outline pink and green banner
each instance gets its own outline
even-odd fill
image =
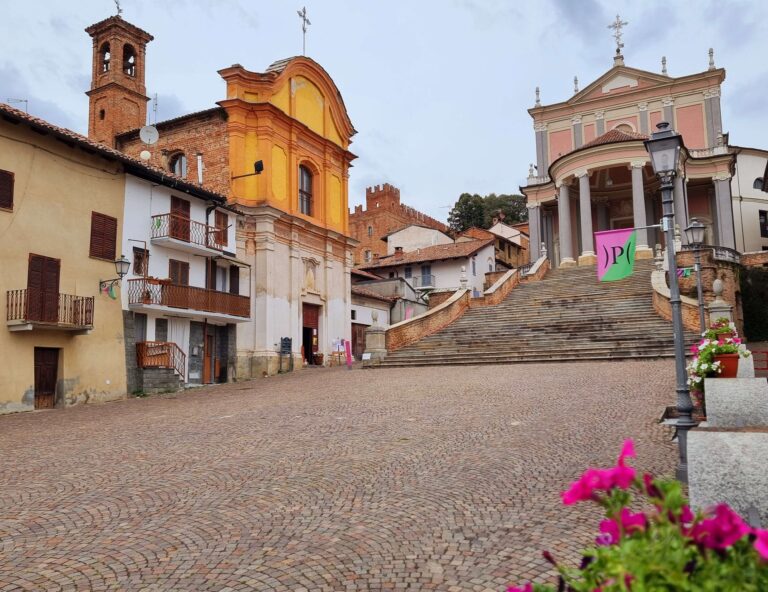
[[[599,281],[616,281],[627,277],[632,274],[635,257],[636,235],[635,229],[629,228],[594,233],[598,261],[597,266],[597,273]]]

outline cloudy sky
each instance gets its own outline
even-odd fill
[[[659,72],[661,56],[666,54],[670,76],[684,75],[706,70],[708,47],[714,47],[716,63],[728,69],[722,97],[724,126],[734,144],[768,148],[768,60],[768,40],[763,25],[768,18],[768,1],[647,0],[122,0],[124,18],[155,35],[147,50],[147,94],[159,96],[158,120],[209,107],[223,97],[224,85],[216,70],[235,63],[260,72],[275,60],[301,53],[301,29],[296,10],[306,3],[311,24],[307,39],[307,54],[323,65],[339,86],[357,133],[350,149],[358,156],[350,176],[350,202],[362,203],[365,187],[386,181],[400,187],[403,200],[442,220],[461,192],[516,193],[535,154],[531,120],[526,111],[534,102],[534,88],[540,85],[543,103],[564,101],[572,94],[574,74],[582,88],[612,66],[613,40],[607,26],[619,12],[626,21],[624,55],[628,66]],[[0,0],[0,99],[27,98],[31,113],[83,133],[87,132],[87,91],[90,80],[91,42],[83,28],[115,13],[113,0]]]

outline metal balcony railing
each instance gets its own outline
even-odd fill
[[[186,356],[176,343],[168,342],[149,341],[149,342],[136,342],[137,362],[138,368],[171,368],[183,378],[185,378],[186,360]]]
[[[413,276],[409,279],[413,288],[420,289],[435,288],[435,276],[431,274],[427,275],[423,275]]]
[[[221,251],[226,245],[227,229],[214,227],[176,214],[169,213],[152,216],[151,229],[151,239],[171,238],[199,246]]]

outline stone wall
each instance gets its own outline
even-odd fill
[[[651,281],[653,289],[653,306],[657,314],[668,321],[672,321],[672,310],[670,300],[670,292],[666,278],[666,272],[657,270],[652,273]],[[682,301],[681,305],[683,324],[685,329],[696,333],[700,333],[700,326],[698,306],[697,301],[685,296],[681,296]],[[707,317],[705,312],[705,322],[708,322]]]
[[[445,290],[441,291],[437,291],[430,293],[429,298],[428,307],[430,310],[439,306],[442,304],[455,294],[455,290]]]
[[[134,319],[134,313],[131,311],[122,310],[123,318],[123,327],[125,358],[127,385],[127,394],[133,394],[143,390],[142,370],[138,368],[136,350],[136,341]]]
[[[768,251],[760,251],[758,252],[745,253],[741,254],[741,264],[746,267],[768,267]]]
[[[386,330],[386,348],[388,352],[396,351],[433,333],[450,324],[463,315],[469,307],[471,293],[467,290],[463,289],[454,293],[451,298],[444,302],[439,306],[428,311],[422,315],[391,326]]]

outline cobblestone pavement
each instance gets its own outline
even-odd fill
[[[673,362],[621,362],[367,370],[323,369],[159,397],[0,417],[0,590],[243,590],[338,591],[392,589],[466,591],[505,590],[507,584],[547,575],[540,549],[549,548],[557,557],[576,560],[578,549],[595,535],[597,514],[591,507],[563,507],[557,494],[586,467],[612,464],[625,437],[636,438],[639,468],[671,475],[676,457],[667,430],[654,423],[664,405],[673,401]]]

